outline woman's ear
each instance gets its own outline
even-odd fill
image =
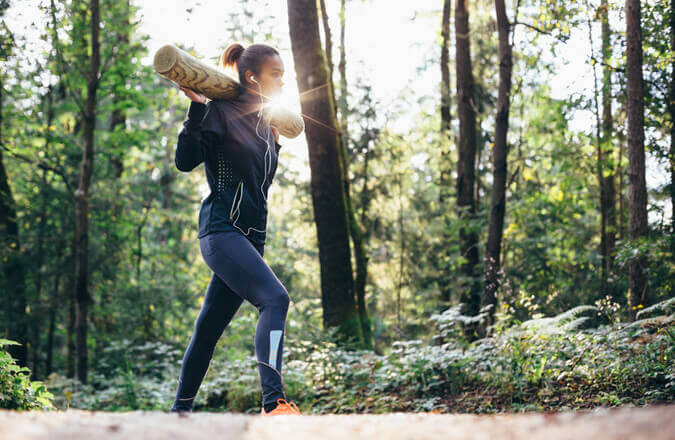
[[[254,81],[251,81],[251,77],[255,76],[254,75],[254,73],[250,70],[246,70],[245,75],[246,80],[252,82]]]

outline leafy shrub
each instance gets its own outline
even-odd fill
[[[16,360],[4,348],[0,352],[0,408],[18,410],[25,410],[38,409],[49,410],[54,409],[52,402],[53,396],[41,381],[30,381],[30,370],[26,367],[21,367],[16,364]],[[0,339],[0,347],[7,345],[20,345],[18,342],[6,339]]]
[[[288,339],[284,345],[283,384],[287,397],[296,402],[305,413],[381,413],[394,411],[477,412],[551,410],[675,401],[675,334],[671,317],[656,317],[633,323],[602,324],[612,319],[598,306],[578,306],[556,316],[544,317],[537,313],[535,318],[520,323],[509,308],[498,312],[492,335],[469,343],[462,338],[458,324],[477,318],[463,316],[456,307],[432,317],[439,324],[438,336],[429,345],[421,340],[394,341],[389,351],[381,355],[369,350],[344,349],[335,344],[331,330],[302,335],[309,339]],[[168,410],[172,403],[180,370],[179,351],[159,343],[135,346],[127,341],[110,347],[97,363],[100,369],[92,371],[89,385],[54,376],[50,389],[59,390],[58,405],[111,410],[150,409]],[[257,362],[253,351],[235,352],[228,348],[216,351],[195,401],[195,411],[231,411],[255,413],[260,411],[261,393]],[[670,311],[668,302],[661,309]]]
[[[52,391],[57,394],[55,401],[57,407],[65,409],[71,407],[84,409],[117,411],[138,410],[168,410],[172,403],[179,371],[176,365],[177,351],[168,345],[160,342],[156,342],[137,345],[128,340],[112,341],[94,362],[86,385],[74,378],[68,378],[53,372],[48,378],[47,383]]]

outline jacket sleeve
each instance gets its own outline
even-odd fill
[[[282,146],[282,145],[275,141],[275,144],[277,155],[279,151]]]
[[[226,133],[226,124],[224,119],[213,101],[209,101],[206,105],[191,100],[186,119],[182,128],[178,134],[178,138],[175,156],[175,164],[177,169],[184,172],[189,172],[205,160],[208,150],[214,145],[216,145],[224,140]]]

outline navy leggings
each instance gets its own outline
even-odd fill
[[[290,299],[287,290],[263,259],[264,245],[255,244],[238,231],[211,232],[199,240],[202,257],[213,272],[201,310],[195,322],[193,334],[183,358],[178,386],[171,411],[191,410],[197,393],[212,358],[217,342],[245,298],[259,310],[259,316],[255,336],[255,347],[262,390],[262,405],[284,398],[281,373],[285,322]]]

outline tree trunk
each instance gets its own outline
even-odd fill
[[[485,281],[482,306],[493,305],[488,314],[489,319],[486,325],[492,324],[497,301],[496,295],[500,282],[499,274],[501,265],[500,258],[506,202],[507,157],[508,153],[507,137],[509,120],[512,66],[513,66],[512,49],[509,42],[510,26],[506,12],[504,0],[495,0],[495,7],[499,38],[499,86],[495,128],[493,155],[493,183],[488,235],[484,265]],[[486,333],[486,327],[482,333]]]
[[[66,376],[73,379],[75,375],[75,357],[76,353],[75,338],[76,308],[75,285],[76,285],[75,266],[75,250],[76,246],[74,235],[70,245],[70,251],[66,265],[67,270],[66,275],[65,291],[67,296],[67,302],[68,308],[67,313],[68,319],[67,323],[66,342]]]
[[[452,0],[444,0],[443,5],[441,32],[442,36],[441,57],[441,104],[440,108],[441,114],[441,140],[440,145],[441,149],[439,189],[439,206],[444,219],[447,212],[445,208],[448,204],[449,194],[451,186],[450,181],[452,162],[450,158],[451,146],[451,92],[449,61],[450,17]],[[449,232],[447,225],[444,229],[444,242],[442,248],[445,254],[443,258],[439,258],[440,272],[450,278],[447,272],[447,262],[450,257],[451,242],[453,238]],[[453,289],[451,283],[442,282],[440,289],[441,308],[444,309],[449,306]]]
[[[403,217],[404,215],[402,187],[402,173],[400,172],[396,174],[397,179],[399,208],[398,211],[399,233],[400,244],[398,280],[396,303],[397,317],[397,340],[405,340],[402,330],[401,307],[401,295],[405,273],[404,259],[405,253],[405,235]]]
[[[451,11],[451,0],[444,0],[443,5],[441,33],[442,35],[441,60],[441,132],[444,133],[451,129],[451,106],[449,59],[449,50],[450,26],[449,26]],[[444,183],[443,174],[440,182]]]
[[[461,266],[461,271],[464,278],[460,300],[463,305],[462,314],[473,316],[478,315],[480,302],[479,285],[475,272],[478,262],[477,233],[470,229],[475,213],[474,186],[475,174],[476,138],[476,114],[473,98],[473,79],[470,52],[470,44],[468,0],[456,0],[455,9],[456,69],[459,127],[457,193],[457,202],[459,214],[462,221],[459,234],[461,254],[465,260]],[[473,340],[479,336],[477,332],[478,326],[474,324],[467,324],[463,331],[468,340]]]
[[[367,279],[368,260],[363,223],[360,223],[353,206],[351,195],[351,183],[349,179],[349,167],[351,163],[348,146],[349,142],[348,119],[348,93],[346,75],[346,57],[344,41],[345,31],[345,0],[341,0],[340,22],[341,26],[340,53],[339,71],[340,75],[340,96],[337,100],[333,97],[337,104],[341,133],[339,137],[342,165],[343,163],[344,188],[347,205],[349,227],[353,246],[354,258],[356,267],[355,288],[357,307],[365,349],[373,349],[371,324],[365,299],[365,290]],[[328,30],[327,17],[325,10],[325,1],[321,0],[326,29]],[[327,42],[330,41],[330,31],[327,35]],[[332,61],[330,65],[332,79]]]
[[[89,69],[87,77],[87,88],[84,111],[80,116],[83,129],[83,148],[78,185],[75,195],[75,219],[76,259],[75,263],[76,281],[76,301],[77,305],[76,324],[76,336],[77,352],[76,373],[79,380],[83,383],[87,383],[88,356],[87,347],[87,335],[88,307],[93,301],[88,288],[88,222],[89,202],[88,193],[90,186],[93,169],[94,149],[94,137],[96,125],[96,117],[97,91],[99,83],[100,57],[99,28],[99,0],[90,0],[90,20],[91,54],[89,60]]]
[[[50,294],[49,315],[49,322],[47,338],[46,357],[45,375],[47,378],[53,370],[54,332],[55,334],[56,318],[57,312],[59,305],[59,287],[62,274],[59,270],[54,277],[54,283],[51,296]]]
[[[645,175],[643,80],[642,69],[642,40],[640,20],[640,0],[626,0],[626,44],[627,110],[628,127],[627,132],[629,163],[630,238],[633,247],[638,246],[641,240],[647,238],[648,229],[646,204],[647,198]],[[648,292],[647,257],[641,254],[630,261],[629,265],[630,315],[632,322],[640,306],[648,307]]]
[[[618,176],[618,200],[619,204],[618,221],[618,236],[620,241],[624,241],[626,234],[625,218],[626,216],[625,201],[624,190],[625,192],[624,177],[624,170],[622,164],[625,153],[625,148],[626,138],[622,133],[618,133],[619,152],[618,157],[618,161],[616,169]]]
[[[600,201],[602,222],[601,253],[603,261],[602,270],[603,283],[610,292],[616,302],[619,299],[607,280],[613,269],[613,257],[616,239],[616,196],[613,157],[614,153],[613,142],[613,128],[611,83],[611,71],[609,67],[611,55],[611,31],[609,26],[608,13],[609,4],[604,0],[600,7],[600,17],[602,21],[602,56],[604,67],[602,94],[603,111],[602,122],[602,133],[598,153],[599,180],[601,193]]]
[[[476,147],[474,165],[474,206],[478,207],[480,204],[481,170],[481,163],[484,144],[477,137],[476,143]],[[475,126],[480,128],[482,125],[482,114],[476,114],[477,118]]]
[[[670,95],[670,102],[669,109],[671,122],[670,137],[670,149],[669,154],[671,178],[670,186],[671,204],[671,258],[675,261],[675,171],[675,58],[673,58],[671,64],[671,75],[669,95]],[[671,0],[670,5],[670,41],[671,51],[675,51],[675,0]]]
[[[350,254],[347,206],[343,182],[344,177],[340,157],[340,147],[330,79],[325,57],[320,42],[317,6],[315,0],[288,0],[289,27],[297,81],[301,99],[302,112],[306,119],[305,133],[308,145],[311,174],[310,184],[319,250],[322,293],[323,319],[325,327],[337,327],[339,342],[346,343],[351,337],[358,345],[363,343],[355,301]]]
[[[328,17],[326,7],[325,0],[319,0],[321,16],[324,33],[325,54],[329,72],[330,72],[329,78],[330,78],[332,83],[333,64],[332,51],[332,41]]]
[[[9,354],[16,359],[18,365],[28,368],[28,352],[26,346],[28,342],[28,317],[26,311],[27,302],[25,280],[25,268],[23,263],[15,203],[3,158],[3,149],[0,148],[0,241],[5,251],[6,261],[3,261],[4,285],[3,304],[5,323],[2,330],[8,339],[18,342],[22,345],[11,345],[7,347]],[[2,118],[4,83],[4,72],[0,71],[0,144],[3,144]]]
[[[46,230],[48,213],[47,202],[47,187],[48,189],[47,170],[42,169],[41,203],[39,218],[39,222],[35,257],[36,269],[33,303],[36,307],[33,307],[31,320],[33,336],[33,377],[36,381],[41,378],[40,373],[39,360],[42,353],[41,346],[41,324],[44,318],[45,302],[41,300],[43,279],[42,268],[44,261],[44,244],[47,232]],[[52,124],[54,116],[53,107],[53,89],[50,84],[45,98],[46,110],[45,108],[46,118],[46,137],[45,144],[43,148],[47,156],[50,156],[51,134],[50,127]]]

